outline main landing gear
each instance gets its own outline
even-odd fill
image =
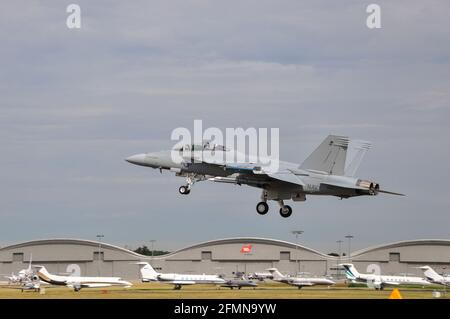
[[[266,202],[262,201],[257,204],[256,209],[257,213],[261,215],[265,215],[268,212],[269,208],[268,204]]]
[[[267,192],[263,191],[261,198],[262,201],[257,204],[256,206],[256,210],[258,214],[263,215],[267,214],[269,207],[267,203]],[[284,218],[290,217],[292,213],[292,208],[289,206],[284,204],[283,200],[278,200],[280,207],[279,214]]]
[[[285,218],[290,217],[292,214],[292,208],[288,205],[284,205],[283,201],[281,200],[277,202],[281,203],[280,204],[280,208],[279,212],[282,217]],[[263,215],[267,214],[269,207],[267,203],[263,201],[261,202],[259,202],[256,206],[256,210],[258,214]]]
[[[279,211],[280,215],[284,218],[290,217],[292,213],[292,209],[289,205],[285,205],[283,201],[284,200],[279,200],[278,202],[280,206],[280,210]]]

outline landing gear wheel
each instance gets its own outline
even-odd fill
[[[257,213],[261,215],[265,215],[268,212],[269,208],[268,204],[265,202],[259,202],[256,207],[256,209]]]
[[[291,216],[292,212],[292,208],[290,206],[286,205],[284,207],[280,208],[280,214],[283,218],[287,218],[287,217]]]
[[[190,189],[186,186],[180,186],[179,189],[179,193],[183,195],[186,195],[190,193]]]

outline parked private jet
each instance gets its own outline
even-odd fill
[[[206,274],[199,275],[193,274],[159,273],[155,271],[151,265],[147,262],[140,262],[136,263],[141,266],[140,270],[142,283],[143,282],[157,281],[174,285],[174,289],[179,290],[183,285],[204,284],[226,284],[225,280],[216,275],[204,275]]]
[[[25,282],[27,282],[33,279],[34,272],[33,271],[31,267],[32,265],[32,256],[30,253],[30,258],[28,268],[20,270],[16,276],[13,272],[11,275],[4,275],[5,278],[7,278],[9,283],[12,284],[17,284]]]
[[[423,267],[418,267],[423,270],[425,277],[426,275],[427,280],[431,282],[432,283],[444,285],[449,286],[450,284],[450,277],[448,276],[444,276],[437,273],[434,269],[429,266],[421,266]]]
[[[303,287],[318,285],[325,285],[329,286],[335,284],[335,282],[327,278],[323,277],[289,277],[284,275],[276,268],[271,268],[267,269],[273,276],[273,280],[295,286],[299,289]]]
[[[36,269],[36,273],[40,280],[53,285],[62,285],[74,289],[74,291],[78,291],[84,288],[98,288],[114,286],[123,286],[127,288],[132,286],[131,282],[125,281],[118,277],[91,277],[69,276],[65,276],[50,274],[44,266],[37,265],[33,265],[33,268]]]
[[[390,285],[394,286],[403,285],[430,285],[430,282],[421,277],[413,276],[408,276],[404,275],[400,276],[380,275],[372,274],[363,274],[359,273],[353,264],[340,264],[340,266],[344,267],[346,276],[350,281],[357,282],[366,283],[369,287],[373,286],[374,288],[379,290],[383,290],[385,286]]]

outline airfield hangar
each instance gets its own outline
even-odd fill
[[[337,277],[343,277],[343,272],[337,265],[343,262],[353,262],[359,271],[364,273],[379,271],[383,274],[411,274],[422,275],[417,266],[430,265],[440,272],[450,271],[450,240],[430,239],[402,241],[368,248],[351,253],[350,258],[331,256],[303,246],[280,240],[245,237],[213,240],[186,247],[165,255],[152,257],[141,255],[127,249],[105,243],[87,240],[73,239],[51,239],[30,241],[11,245],[0,248],[0,274],[6,274],[27,268],[31,255],[33,264],[43,265],[51,272],[58,274],[72,274],[86,276],[119,276],[126,279],[135,280],[139,279],[139,267],[135,262],[148,261],[160,272],[223,274],[230,277],[237,272],[244,272],[248,274],[256,272],[264,272],[266,268],[277,267],[282,273],[295,274],[300,272]]]

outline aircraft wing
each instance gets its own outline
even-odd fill
[[[321,184],[326,185],[331,187],[340,188],[351,189],[364,190],[368,190],[368,188],[363,187],[355,185],[341,184],[342,183],[332,182],[321,182]],[[394,192],[378,189],[376,192],[394,195],[402,196],[406,196],[405,194]]]
[[[301,186],[305,185],[301,179],[291,171],[289,170],[285,170],[274,173],[267,173],[267,177],[268,176],[273,179],[279,180],[285,182]]]
[[[296,287],[301,286],[299,287],[308,286],[313,286],[314,284],[310,282],[300,282],[292,281],[288,283],[294,286],[298,286]]]
[[[77,284],[75,283],[73,284],[68,284],[66,285],[70,288],[78,287],[85,288],[100,288],[113,286],[111,284],[103,283],[81,283]]]
[[[171,281],[168,283],[176,285],[192,285],[197,283],[194,281]]]
[[[396,285],[396,286],[400,284],[399,282],[384,281],[381,283],[389,285]]]

